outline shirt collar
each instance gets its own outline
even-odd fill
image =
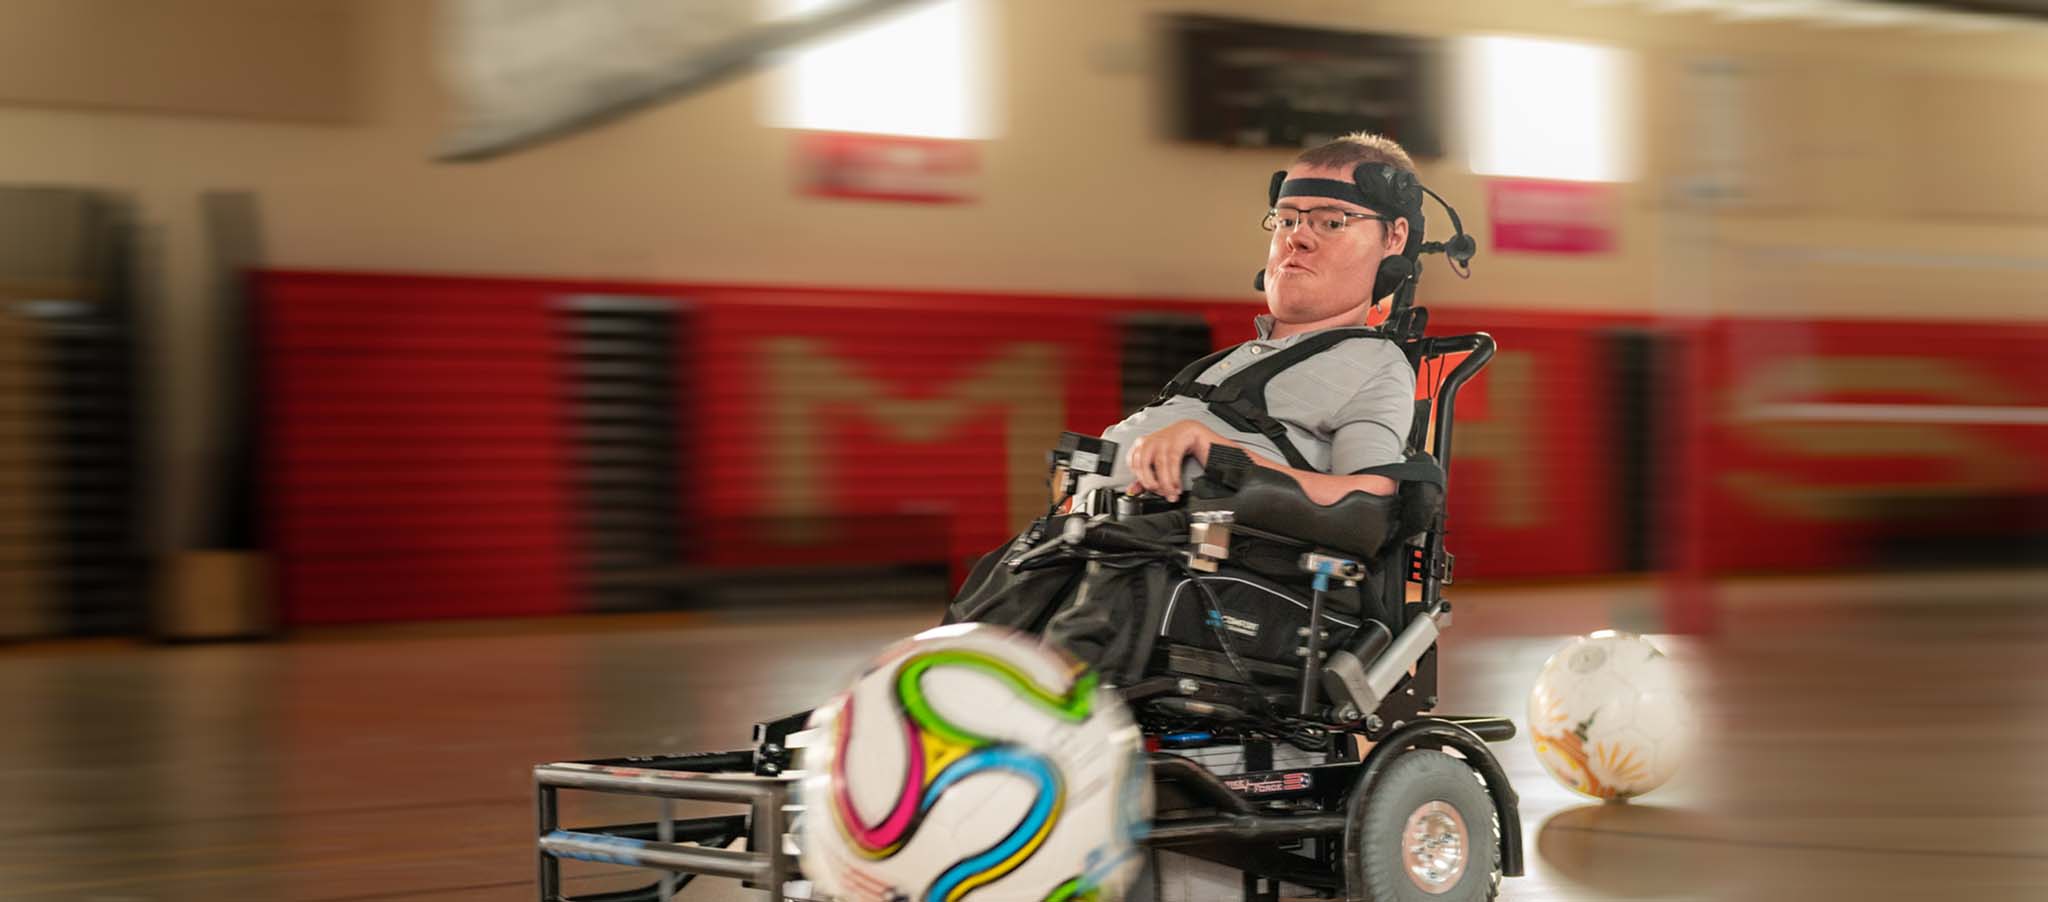
[[[1255,316],[1254,323],[1257,340],[1272,341],[1272,332],[1277,322],[1276,318],[1270,314],[1260,314]],[[1310,333],[1298,333],[1280,341],[1292,341]],[[1329,328],[1350,328],[1342,326]]]

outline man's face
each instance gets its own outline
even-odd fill
[[[1309,221],[1291,229],[1277,228],[1272,234],[1266,268],[1265,292],[1271,314],[1282,323],[1314,323],[1340,316],[1355,309],[1362,323],[1365,309],[1378,299],[1369,298],[1380,261],[1389,254],[1398,254],[1408,235],[1406,221],[1387,222],[1347,217],[1342,231],[1327,234],[1311,222],[1325,214],[1309,214]],[[1362,214],[1374,214],[1370,209],[1345,201],[1321,197],[1284,197],[1278,203],[1282,213],[1331,208]],[[1288,170],[1287,179],[1318,178],[1350,182],[1353,176],[1347,171],[1296,165]]]

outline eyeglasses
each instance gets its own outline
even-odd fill
[[[1321,207],[1305,210],[1284,207],[1269,211],[1260,226],[1267,231],[1290,232],[1303,223],[1308,223],[1317,234],[1327,237],[1341,234],[1353,219],[1376,220],[1382,222],[1392,222],[1394,217],[1377,214],[1356,213],[1335,207]]]

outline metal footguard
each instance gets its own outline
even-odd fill
[[[754,751],[736,752],[545,764],[535,767],[538,879],[542,902],[664,902],[695,875],[731,877],[767,891],[770,902],[783,902],[784,884],[794,876],[794,866],[784,847],[790,779],[753,774]],[[666,816],[655,822],[563,830],[559,823],[558,793],[565,789],[682,800],[745,804],[748,813],[677,821]],[[562,895],[560,862],[564,858],[663,871],[662,881],[637,890],[571,897]],[[749,841],[746,852],[724,848],[744,836]]]

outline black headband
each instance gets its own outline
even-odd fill
[[[1285,179],[1280,185],[1274,199],[1276,207],[1278,200],[1290,197],[1316,197],[1346,201],[1385,215],[1394,216],[1399,212],[1384,209],[1370,198],[1353,182],[1319,178]]]
[[[1419,226],[1423,190],[1413,174],[1384,163],[1363,163],[1354,168],[1352,181],[1318,178],[1288,179],[1285,170],[1275,172],[1269,184],[1269,207],[1276,207],[1282,197],[1318,197],[1347,201],[1386,216],[1411,219]]]

